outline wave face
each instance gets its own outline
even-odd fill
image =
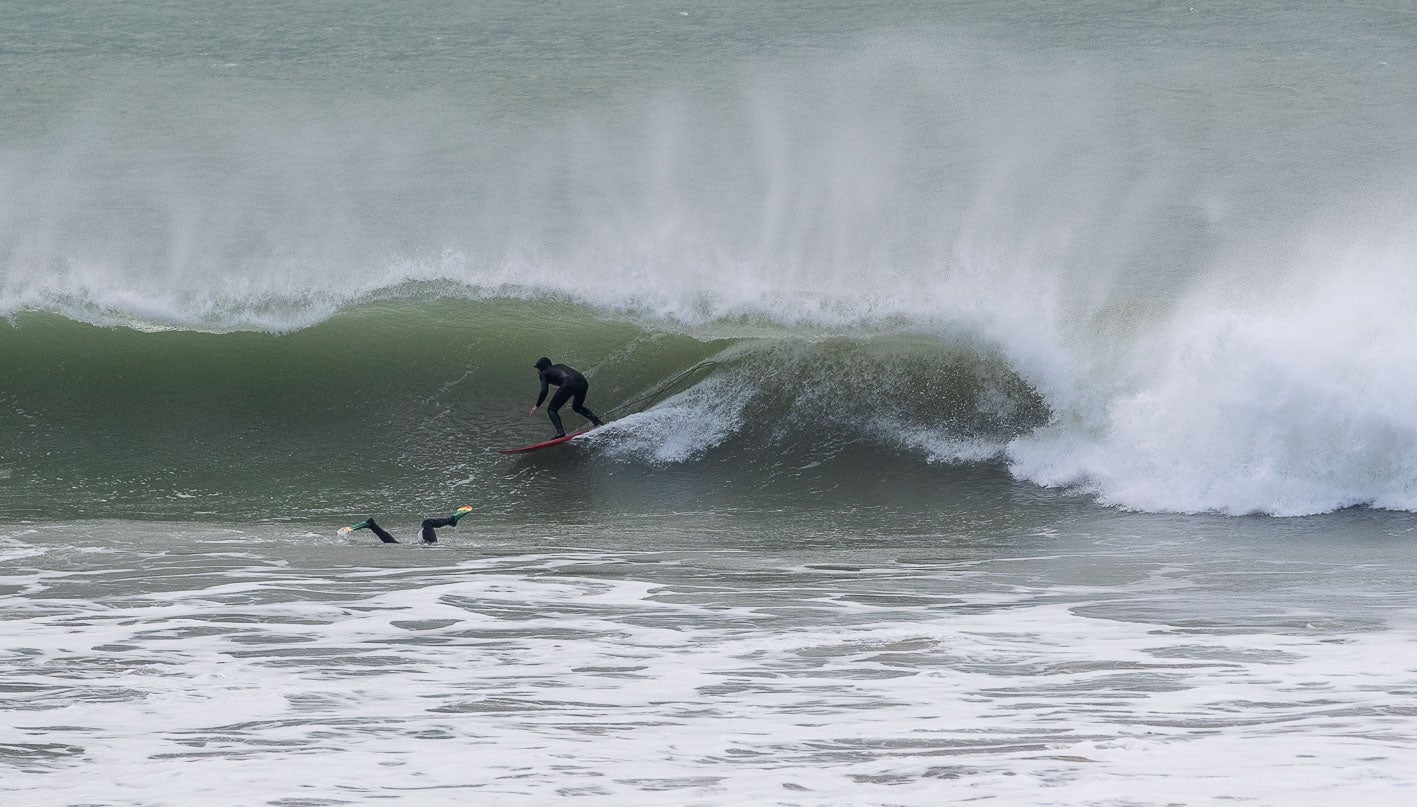
[[[724,18],[647,14],[590,4],[559,19],[525,20],[512,5],[428,15],[324,19],[320,4],[292,6],[310,39],[293,45],[254,11],[132,7],[76,16],[92,26],[63,33],[37,11],[5,10],[0,20],[36,44],[4,58],[21,91],[0,105],[0,308],[13,322],[5,332],[6,503],[25,513],[81,503],[140,514],[344,511],[368,501],[422,508],[502,467],[467,453],[538,436],[524,418],[529,360],[546,353],[593,372],[596,406],[634,398],[705,358],[719,362],[705,375],[599,437],[589,452],[641,486],[691,468],[697,497],[872,472],[927,492],[944,466],[1006,467],[1017,480],[1086,492],[1124,509],[1296,515],[1356,505],[1417,509],[1417,409],[1408,371],[1416,357],[1417,156],[1412,21],[1250,6],[1242,16],[1128,17],[1127,35],[1064,8],[1004,19],[986,9],[846,11],[805,21],[771,8]],[[491,497],[513,511],[534,495],[513,473]],[[487,20],[507,17],[520,38],[489,35]]]
[[[636,327],[563,302],[480,302],[417,297],[366,305],[299,332],[284,335],[96,328],[51,315],[27,315],[2,335],[8,354],[16,358],[5,379],[4,429],[14,436],[1,492],[7,509],[26,518],[76,510],[114,516],[276,519],[333,513],[437,511],[459,496],[510,518],[579,506],[563,497],[590,484],[615,508],[753,506],[835,488],[869,464],[882,471],[881,486],[925,487],[919,471],[926,462],[997,458],[1010,438],[1045,421],[1042,402],[1000,357],[942,347],[936,340],[903,334],[804,338],[792,329],[705,340]],[[545,439],[551,432],[545,416],[526,416],[539,388],[531,363],[543,352],[580,368],[593,380],[588,406],[615,421],[581,448],[513,460],[489,452]],[[872,498],[865,490],[837,495],[836,501]],[[561,414],[573,428],[583,420],[567,408]]]

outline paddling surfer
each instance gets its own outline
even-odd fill
[[[565,430],[558,411],[569,399],[574,411],[591,421],[594,426],[603,426],[602,421],[590,410],[583,405],[588,389],[588,381],[581,373],[564,364],[553,364],[549,358],[543,356],[535,364],[541,384],[540,393],[535,406],[531,408],[529,414],[534,416],[547,396],[549,385],[558,387],[557,391],[552,397],[547,410],[548,416],[555,428],[557,438],[565,437]]]
[[[419,532],[420,537],[424,543],[432,544],[437,542],[436,528],[456,526],[459,520],[471,512],[472,508],[468,505],[458,508],[451,516],[443,518],[431,518],[423,520]],[[372,516],[360,523],[342,528],[338,532],[342,536],[361,529],[369,528],[382,543],[399,543],[391,534],[378,525]]]

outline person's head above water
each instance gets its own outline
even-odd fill
[[[552,366],[552,361],[547,357],[542,357],[537,360],[534,366],[538,371],[543,371]]]

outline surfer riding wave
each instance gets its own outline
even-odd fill
[[[535,415],[547,397],[549,385],[558,387],[557,391],[552,397],[546,412],[556,431],[555,438],[565,437],[565,430],[558,411],[569,399],[574,411],[586,418],[596,427],[603,425],[602,421],[583,404],[588,391],[588,381],[580,372],[564,364],[555,364],[547,357],[541,357],[534,366],[538,373],[541,386],[537,402],[530,410],[529,415]]]

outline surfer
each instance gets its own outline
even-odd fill
[[[451,516],[443,518],[431,518],[423,520],[420,529],[419,534],[424,543],[437,543],[436,528],[443,527],[456,526],[459,520],[471,512],[472,506],[461,506]],[[376,523],[375,519],[371,516],[361,523],[341,528],[338,533],[342,536],[358,530],[368,528],[384,543],[399,543],[393,536]]]
[[[538,373],[541,385],[540,393],[535,406],[531,408],[529,415],[535,415],[548,393],[548,385],[558,386],[558,390],[552,397],[547,410],[548,416],[555,428],[557,439],[566,435],[558,410],[570,399],[573,410],[589,420],[596,427],[603,425],[602,421],[583,404],[588,390],[588,381],[581,373],[564,364],[554,364],[548,357],[539,358],[534,366]]]

